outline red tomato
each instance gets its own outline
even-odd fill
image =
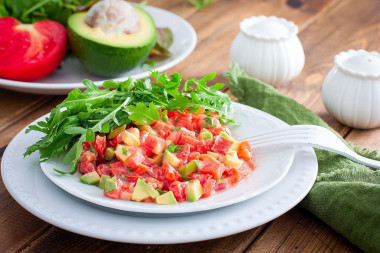
[[[203,174],[209,174],[213,176],[215,180],[219,180],[221,177],[225,169],[224,165],[218,161],[214,158],[208,155],[203,154],[202,156],[201,154],[199,159],[201,160],[199,171],[199,172]]]
[[[101,164],[97,166],[96,170],[99,175],[100,176],[104,175],[108,175],[111,176],[111,167],[109,165],[103,164]]]
[[[178,142],[182,134],[180,131],[174,131],[173,133],[172,131],[166,139],[167,140],[169,140],[173,142],[173,144],[178,144]]]
[[[227,181],[225,180],[220,181],[216,182],[214,188],[216,192],[224,190],[228,187]]]
[[[232,169],[227,169],[223,174],[226,180],[227,178],[229,182],[232,186],[233,185],[240,181],[240,175],[236,168],[230,168]]]
[[[95,140],[95,149],[98,153],[99,157],[102,159],[104,159],[104,153],[106,149],[106,137],[104,136],[96,135]]]
[[[145,141],[143,145],[149,152],[156,154],[162,153],[165,147],[165,140],[159,137],[150,135],[148,136],[147,136]]]
[[[90,151],[85,151],[84,153],[83,151],[81,155],[82,161],[86,161],[93,162],[96,160],[96,155]]]
[[[215,152],[220,153],[218,154],[226,155],[231,146],[232,146],[233,143],[234,142],[222,136],[219,136],[215,142],[211,149]]]
[[[181,176],[176,169],[175,169],[166,162],[164,163],[163,164],[161,168],[163,174],[167,180],[171,182],[178,181],[182,181],[182,177]]]
[[[126,177],[131,176],[132,174],[125,165],[122,161],[118,161],[120,162],[110,163],[111,171],[112,176],[118,176],[122,174]]]
[[[199,158],[200,154],[199,152],[191,152],[188,159],[189,162],[193,160],[195,160]]]
[[[62,25],[54,21],[47,20],[39,21],[33,24],[22,24],[17,19],[10,17],[2,17],[0,20],[0,51],[0,77],[13,80],[24,81],[31,81],[42,78],[52,73],[60,64],[66,53],[66,30]]]
[[[131,153],[129,157],[126,162],[126,165],[134,170],[138,169],[138,166],[141,165],[142,165],[142,163],[145,159],[141,150],[141,149],[138,148],[128,147],[127,150]]]
[[[157,121],[151,125],[152,128],[157,131],[160,130],[164,131],[165,133],[170,132],[171,129],[175,127],[170,123],[172,122],[167,122],[165,123],[159,120],[160,121]]]
[[[82,152],[87,151],[88,151],[93,143],[94,142],[83,142],[82,145],[82,149],[83,147]]]
[[[107,193],[104,191],[103,191],[105,196],[115,199],[120,199],[121,197],[121,191],[119,187],[115,190]]]
[[[186,201],[187,199],[186,195],[185,190],[188,184],[188,182],[181,182],[175,181],[169,186],[169,190],[172,191],[177,201],[180,202]]]
[[[91,172],[95,170],[95,165],[91,162],[86,160],[82,160],[80,164],[79,165],[78,169],[80,173],[85,174]]]
[[[192,118],[192,114],[184,114],[186,115],[181,115],[178,119],[176,125],[176,127],[183,127],[191,131],[193,130]]]
[[[188,163],[189,159],[190,152],[190,148],[191,148],[189,144],[185,144],[182,150],[177,154],[177,157],[180,161],[180,165],[179,167],[183,166],[183,165]]]

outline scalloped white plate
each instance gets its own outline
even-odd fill
[[[208,198],[199,200],[195,202],[184,202],[177,205],[159,205],[152,203],[145,203],[130,201],[116,200],[104,196],[102,191],[98,187],[81,183],[79,179],[80,173],[78,172],[73,175],[62,175],[53,170],[56,169],[66,171],[70,170],[70,166],[64,166],[61,159],[56,159],[41,163],[41,167],[46,176],[62,189],[75,196],[82,199],[98,205],[119,210],[126,211],[144,213],[184,213],[204,211],[218,208],[241,202],[258,195],[269,189],[278,183],[287,173],[293,161],[294,155],[294,149],[290,148],[283,148],[271,150],[258,150],[254,152],[254,162],[256,167],[252,174],[237,185],[231,188],[216,194]],[[231,127],[233,137],[241,138],[273,128],[278,128],[287,124],[282,122],[280,123],[270,116],[252,108],[238,103],[234,103],[235,114],[234,118],[240,125]]]
[[[189,215],[153,215],[124,212],[115,213],[113,209],[97,208],[63,191],[54,185],[41,171],[36,153],[24,159],[22,155],[26,147],[38,140],[40,136],[35,133],[25,134],[24,129],[10,143],[4,154],[1,165],[1,172],[5,186],[14,199],[27,210],[41,219],[54,225],[72,232],[96,238],[127,243],[158,244],[181,243],[199,241],[217,238],[234,234],[259,226],[285,213],[301,201],[310,190],[316,178],[318,167],[316,156],[312,148],[297,149],[294,161],[288,174],[277,185],[260,195],[240,203],[211,211],[194,213]],[[272,119],[281,125],[281,120]]]
[[[104,80],[124,80],[130,77],[137,79],[145,78],[149,76],[149,71],[140,65],[134,69],[112,78],[106,78],[97,76],[87,71],[74,56],[68,56],[62,63],[60,68],[56,70],[49,76],[40,80],[33,82],[26,82],[14,81],[0,78],[0,87],[23,92],[30,93],[57,95],[66,94],[75,88],[85,89],[85,86],[80,82],[84,79],[91,79],[99,88]],[[164,71],[174,66],[182,61],[189,56],[196,46],[197,36],[194,29],[187,21],[175,14],[159,8],[148,6],[144,8],[153,18],[157,27],[168,27],[172,30],[174,37],[173,43],[169,49],[172,54],[169,58],[159,61],[154,65],[154,69],[160,72]]]

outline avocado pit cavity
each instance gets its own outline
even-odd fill
[[[132,34],[138,31],[139,27],[139,21],[138,16],[135,10],[132,5],[125,1],[121,0],[104,0],[97,3],[90,8],[87,14],[85,19],[85,23],[89,26],[93,28],[100,28],[105,34],[109,35],[128,34]]]

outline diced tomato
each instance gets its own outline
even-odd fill
[[[175,126],[178,127],[183,127],[191,131],[193,130],[192,118],[192,114],[184,114],[186,115],[182,115],[179,117]]]
[[[167,122],[165,123],[160,120],[158,121],[157,121],[151,125],[152,128],[157,131],[161,130],[165,132],[165,133],[170,132],[171,129],[175,127],[170,123],[172,122]]]
[[[97,166],[96,170],[99,175],[100,176],[104,175],[108,175],[111,176],[111,167],[109,165],[103,164],[101,164]]]
[[[137,182],[139,178],[142,178],[138,176],[126,176],[127,181],[135,183]]]
[[[106,149],[106,137],[104,136],[96,135],[95,140],[95,150],[96,150],[98,154],[101,159],[104,159],[104,153]]]
[[[133,173],[129,171],[125,164],[121,161],[114,163],[113,163],[110,164],[112,177],[113,176],[117,176],[121,175],[121,174],[125,176],[125,177],[133,175],[131,174]]]
[[[223,131],[224,133],[224,128],[222,127],[217,127],[213,128],[209,128],[208,131],[209,131],[215,136],[221,134]]]
[[[126,162],[126,165],[131,168],[135,171],[138,167],[140,165],[142,165],[142,163],[145,159],[141,150],[142,149],[131,147],[127,147],[128,151],[131,153],[129,157]]]
[[[181,135],[180,140],[179,138],[178,144],[183,145],[187,144],[191,146],[190,147],[191,151],[195,151],[197,146],[199,145],[200,141],[197,139],[193,137]]]
[[[92,145],[94,143],[92,142],[83,142],[82,144],[83,150],[82,148],[82,152],[88,151]]]
[[[215,152],[220,153],[218,154],[226,155],[231,146],[232,146],[233,142],[233,141],[226,138],[222,136],[219,136],[216,140],[214,144],[211,149]]]
[[[91,172],[95,170],[95,166],[94,163],[91,162],[86,160],[82,160],[78,167],[78,169],[81,174],[85,174]]]
[[[145,142],[147,135],[148,137],[150,133],[148,131],[144,130],[145,131],[140,131],[140,143],[144,143]]]
[[[152,185],[153,188],[156,189],[162,190],[163,186],[163,183],[160,181],[152,177],[146,177],[145,176],[144,181]]]
[[[199,172],[203,174],[209,174],[213,176],[215,180],[219,180],[221,177],[225,169],[225,166],[214,158],[208,155],[203,154],[202,156],[201,154],[199,159],[201,160],[199,171]]]
[[[192,173],[190,177],[192,181],[193,180],[199,180],[202,186],[207,182],[205,181],[207,181],[212,178],[212,176],[208,174],[203,174],[193,173],[193,175]]]
[[[119,188],[115,190],[107,193],[104,190],[104,195],[111,198],[116,199],[120,199],[121,195],[121,192]]]
[[[214,189],[216,192],[224,190],[228,187],[227,181],[225,180],[220,180],[222,181],[217,181],[215,184]]]
[[[165,140],[161,138],[156,136],[148,135],[146,138],[145,143],[144,141],[143,146],[150,152],[156,154],[162,153],[166,145],[165,144]]]
[[[183,147],[183,149],[177,154],[177,158],[181,161],[180,162],[179,168],[180,167],[188,163],[189,159],[190,151],[191,146],[189,144],[185,144]]]
[[[176,169],[175,169],[170,165],[166,162],[164,162],[161,168],[162,170],[162,172],[166,179],[171,182],[178,181],[182,181],[182,177],[181,176]]]
[[[223,174],[225,178],[225,179],[229,181],[230,185],[233,185],[240,181],[240,175],[236,168],[229,168],[231,169],[227,169]]]
[[[169,186],[169,190],[172,191],[175,197],[178,202],[182,202],[187,200],[185,190],[188,184],[188,182],[183,182],[175,181]]]
[[[247,162],[250,168],[252,169],[256,168],[255,167],[252,161],[252,157],[250,143],[246,141],[245,141],[241,143],[240,148],[237,153],[239,158],[242,159]]]
[[[239,167],[237,168],[237,172],[238,172],[240,177],[239,180],[241,180],[249,175],[252,171],[250,167],[245,163],[244,163]]]
[[[148,171],[148,167],[146,165],[140,164],[135,168],[133,169],[134,173],[138,175],[143,175]]]
[[[188,161],[189,162],[193,160],[195,160],[199,158],[200,154],[199,152],[192,152],[189,154]]]
[[[82,161],[87,161],[92,162],[96,160],[96,155],[93,153],[89,151],[86,151],[81,154]]]
[[[197,146],[196,149],[200,154],[204,154],[211,150],[211,149],[214,144],[214,140],[210,139],[205,139],[207,140],[203,140],[199,141]]]
[[[173,144],[178,144],[178,142],[182,134],[180,131],[173,131],[175,132],[171,132],[167,138],[165,139],[168,140],[172,141]]]

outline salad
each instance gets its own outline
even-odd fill
[[[215,74],[211,73],[200,79],[189,79],[181,86],[181,76],[177,73],[170,75],[151,72],[151,79],[137,80],[129,79],[123,82],[107,81],[102,84],[105,89],[100,90],[89,80],[83,80],[88,89],[83,92],[77,89],[73,90],[63,102],[57,106],[45,120],[29,127],[27,131],[40,131],[46,135],[27,149],[24,155],[28,155],[38,150],[42,162],[57,156],[62,156],[64,164],[71,164],[71,170],[65,171],[55,170],[62,174],[74,174],[78,170],[81,174],[80,179],[84,184],[96,185],[102,190],[105,196],[116,199],[149,202],[160,204],[174,204],[185,201],[196,201],[235,185],[249,175],[254,168],[249,142],[240,142],[231,136],[231,132],[225,124],[234,122],[232,118],[233,111],[231,101],[227,95],[219,91],[224,85],[218,83],[212,86],[207,86],[207,81],[213,79]]]

